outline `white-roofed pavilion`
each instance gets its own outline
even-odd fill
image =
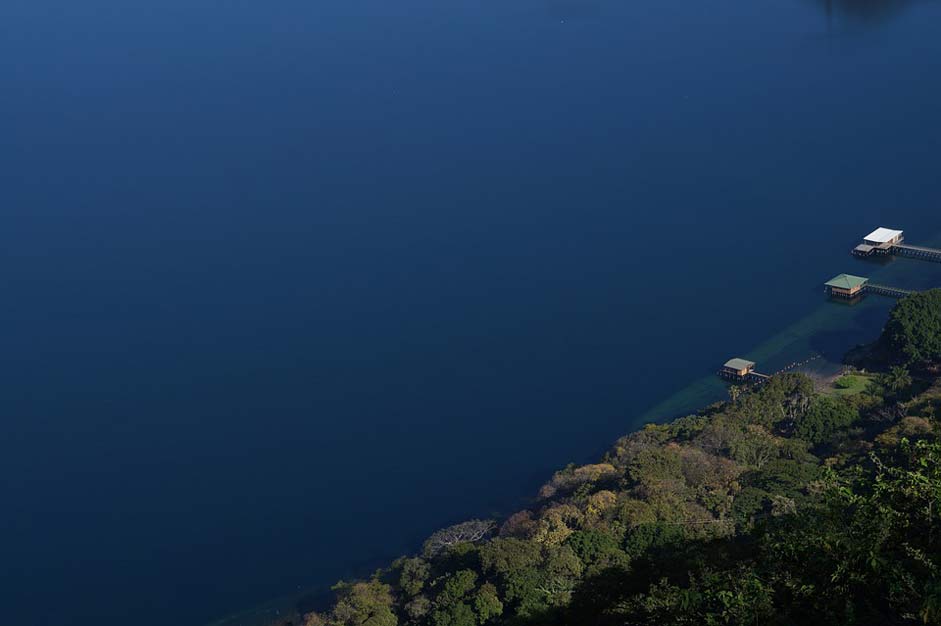
[[[893,244],[901,242],[903,238],[903,231],[891,229],[883,227],[879,227],[864,238],[866,244],[874,246],[878,246],[888,244]]]

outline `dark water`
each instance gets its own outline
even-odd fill
[[[705,376],[726,358],[765,346],[765,358],[780,364],[808,349],[833,355],[876,334],[888,303],[873,301],[855,309],[822,305],[820,283],[838,272],[880,274],[903,286],[941,285],[941,267],[905,260],[877,269],[846,255],[859,237],[878,225],[905,228],[912,242],[936,243],[940,233],[941,6],[936,3],[876,0],[809,1],[421,0],[227,1],[5,0],[0,7],[0,409],[0,611],[6,625],[195,626],[280,595],[369,569],[447,522],[512,508],[558,465],[590,459],[656,405]]]

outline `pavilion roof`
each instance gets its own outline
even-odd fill
[[[845,274],[841,274],[826,282],[825,285],[830,287],[848,290],[852,290],[860,287],[864,285],[868,282],[868,278]]]

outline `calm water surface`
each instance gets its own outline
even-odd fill
[[[814,350],[831,357],[877,333],[887,302],[852,308],[822,305],[820,283],[843,270],[881,276],[903,286],[941,285],[941,267],[910,261],[870,267],[846,255],[859,237],[878,225],[904,228],[913,242],[938,243],[940,232],[941,5],[929,0],[723,0],[711,3],[665,0],[336,0],[267,2],[5,0],[0,8],[0,565],[3,623],[20,625],[195,626],[265,600],[368,570],[450,521],[512,509],[557,466],[590,459],[672,397],[669,411],[685,410],[698,395],[674,395],[735,354],[758,354],[770,367]]]

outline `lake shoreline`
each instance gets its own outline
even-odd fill
[[[771,335],[757,346],[741,355],[753,359],[775,371],[799,360],[818,357],[810,366],[791,371],[826,372],[830,376],[844,364],[842,357],[839,361],[823,358],[810,347],[816,334],[830,332],[842,328],[859,314],[871,310],[886,312],[891,308],[892,302],[873,297],[859,304],[859,309],[851,309],[838,302],[823,301],[815,310],[784,329]],[[645,423],[663,424],[707,408],[708,406],[726,399],[728,385],[712,372],[689,383],[643,412],[635,428],[622,434],[627,435],[642,429]],[[265,626],[270,621],[290,614],[299,604],[306,610],[322,611],[334,597],[331,587],[335,582],[328,585],[318,585],[294,594],[289,594],[248,610],[209,623],[204,626]],[[844,346],[843,355],[877,338],[882,327],[862,326],[857,335],[857,341]],[[367,576],[378,568],[389,564],[387,559],[377,558],[359,567],[353,567],[357,578]],[[532,503],[537,498],[535,493],[521,496],[513,511],[504,512],[497,517],[504,518]],[[601,451],[590,456],[593,460],[599,458],[614,442],[609,442]],[[822,292],[821,299],[826,300]]]

